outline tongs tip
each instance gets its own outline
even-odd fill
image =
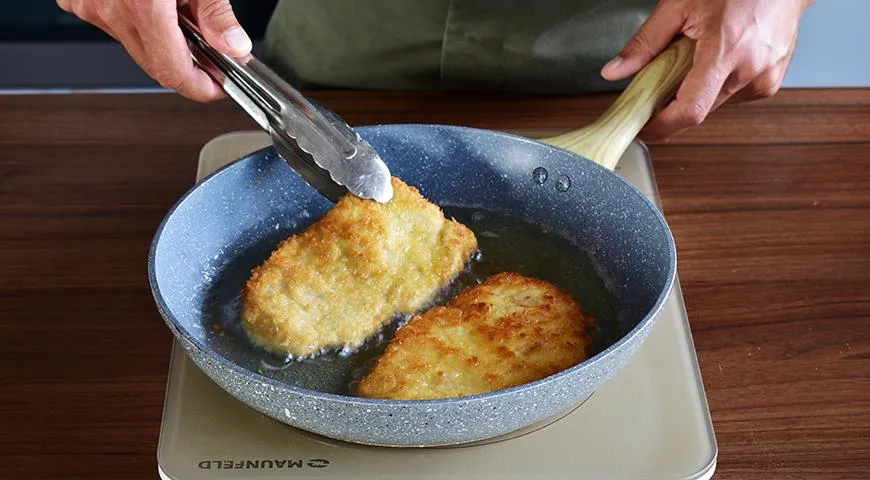
[[[349,192],[361,198],[370,199],[380,203],[387,203],[393,198],[392,176],[386,164],[367,142],[361,141],[360,148],[354,158],[347,160],[353,163],[351,168],[342,169],[345,176],[341,178]]]
[[[393,191],[392,184],[389,178],[389,172],[386,172],[387,180],[379,179],[369,179],[364,176],[359,179],[359,184],[353,188],[349,187],[349,191],[362,198],[368,198],[379,203],[387,203],[393,198]],[[377,174],[371,174],[375,175],[381,176]]]

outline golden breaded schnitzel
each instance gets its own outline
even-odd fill
[[[326,348],[356,348],[398,314],[413,314],[423,308],[462,271],[478,244],[473,232],[462,224],[445,218],[439,207],[425,199],[416,189],[393,177],[394,196],[386,205],[347,194],[318,222],[281,243],[268,259],[253,271],[242,293],[242,320],[245,331],[253,341],[272,352],[297,357],[308,356]]]
[[[579,363],[589,356],[592,340],[586,330],[596,322],[572,296],[547,282],[513,273],[503,273],[491,277],[481,284],[464,291],[446,306],[434,308],[411,320],[409,324],[400,329],[374,367],[359,383],[358,395],[372,398],[414,400],[457,397],[490,392],[520,385],[549,376]]]

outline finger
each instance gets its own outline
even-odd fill
[[[608,62],[602,69],[601,74],[603,78],[613,81],[623,79],[636,73],[663,51],[680,31],[686,19],[682,9],[672,8],[673,2],[661,2],[616,57]]]
[[[108,10],[111,14],[103,18],[93,5],[81,0],[57,0],[58,6],[63,10],[73,14],[103,31],[127,49],[127,44],[134,44],[138,41],[138,37],[135,33],[135,28],[130,24],[129,19],[120,14],[115,14],[113,10]]]
[[[190,6],[198,25],[207,41],[214,47],[225,54],[237,57],[241,57],[249,54],[252,48],[252,42],[236,18],[229,0],[189,0]]]
[[[789,65],[794,53],[794,42],[787,55],[778,62],[758,75],[749,82],[742,86],[729,98],[721,100],[720,105],[725,103],[738,104],[770,97],[776,94],[782,86]]]
[[[89,9],[80,1],[62,0],[57,0],[57,5],[63,10],[74,15],[98,28],[106,33],[116,40],[120,42],[120,40],[111,27],[97,15]]]
[[[220,88],[206,73],[194,65],[189,48],[177,23],[176,0],[170,0],[166,6],[167,1],[141,3],[142,7],[135,11],[137,25],[144,26],[137,30],[141,40],[141,49],[143,58],[141,62],[148,73],[163,86],[193,100],[204,102],[216,100],[224,96]]]
[[[101,15],[103,8],[95,2],[90,2],[83,0],[56,0],[56,3],[61,10],[73,14],[86,22],[105,30],[106,23],[105,20]]]
[[[711,110],[730,72],[730,65],[724,61],[716,42],[708,42],[698,41],[692,67],[678,90],[674,100],[657,114],[641,132],[641,136],[644,140],[651,141],[667,138],[683,130],[701,123]]]
[[[729,99],[729,103],[737,104],[772,97],[778,92],[784,75],[784,69],[777,65],[768,70],[751,82],[744,88],[737,92]]]
[[[148,57],[145,53],[142,40],[134,24],[130,21],[129,17],[125,17],[121,16],[110,17],[109,21],[112,26],[98,18],[93,18],[90,22],[107,33],[122,45],[129,55],[140,68],[147,73],[149,72],[149,66]]]
[[[743,91],[746,87],[764,73],[757,71],[750,66],[743,66],[732,72],[726,80],[711,110],[715,110],[728,101],[736,94]]]
[[[73,13],[72,4],[71,0],[56,0],[56,3],[60,9],[69,13]]]

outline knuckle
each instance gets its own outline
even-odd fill
[[[779,44],[771,47],[771,53],[772,63],[777,63],[788,57],[791,53],[794,46],[794,41],[787,44]]]
[[[105,2],[114,5],[122,5],[124,10],[132,17],[135,18],[141,15],[143,11],[143,5],[141,1],[137,0],[122,0],[120,1],[110,0]]]
[[[183,91],[188,79],[174,71],[163,69],[156,69],[153,73],[153,77],[165,88],[177,91]]]
[[[755,88],[755,92],[759,98],[766,98],[773,97],[779,91],[780,87],[777,82],[762,82],[759,86]]]
[[[732,67],[737,67],[743,65],[748,65],[753,64],[762,58],[757,49],[752,48],[750,38],[741,31],[734,30],[723,33],[719,41],[718,49],[720,58],[722,62]]]
[[[153,77],[162,86],[167,89],[174,91],[187,98],[202,102],[210,101],[215,99],[208,97],[207,93],[195,87],[195,82],[192,82],[192,78],[170,70],[158,70],[154,72]]]
[[[56,3],[59,8],[64,11],[72,13],[72,8],[69,0],[56,0]]]
[[[650,49],[652,45],[652,40],[648,31],[644,29],[640,29],[631,40],[627,46],[627,50],[633,53],[641,52],[646,51]]]
[[[98,18],[95,11],[86,2],[71,0],[64,0],[57,3],[64,10],[74,15],[87,22],[92,23]]]
[[[140,23],[144,17],[142,16],[147,10],[144,8],[150,8],[143,5],[142,1],[134,0],[104,0],[99,3],[103,3],[105,8],[104,13],[107,15],[122,15],[128,17],[128,19],[134,23]]]
[[[747,39],[747,33],[745,29],[745,26],[739,23],[726,23],[723,27],[720,40],[723,51],[730,52],[735,52],[741,49]]]
[[[92,3],[94,12],[97,17],[105,20],[109,20],[113,18],[115,14],[114,10],[116,5],[109,1],[96,1]]]
[[[213,20],[222,19],[232,15],[232,7],[228,1],[215,0],[213,1],[206,1],[201,3],[199,9],[199,17],[202,19]]]
[[[693,100],[687,103],[680,113],[679,118],[681,124],[687,126],[695,126],[700,124],[705,118],[707,113],[707,109],[702,103],[697,100]]]
[[[754,81],[763,73],[763,69],[759,70],[753,65],[744,64],[739,67],[728,77],[728,81],[726,81],[726,87],[731,86],[737,89],[740,89]]]
[[[749,91],[751,97],[757,99],[773,97],[780,90],[782,79],[782,71],[776,68],[772,68],[767,70],[752,81],[748,86]]]
[[[756,76],[761,74],[771,66],[766,57],[760,53],[749,51],[745,57],[744,56],[743,66],[749,73]]]

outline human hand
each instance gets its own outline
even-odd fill
[[[57,0],[58,6],[103,30],[121,43],[140,67],[163,86],[193,100],[206,102],[222,98],[224,94],[218,85],[202,70],[193,63],[190,50],[178,24],[177,6],[185,4],[188,0]],[[242,57],[250,53],[252,46],[251,41],[238,22],[232,10],[229,0],[189,0],[190,8],[197,23],[205,38],[213,47],[225,54],[235,57]]]
[[[661,0],[654,11],[620,53],[603,68],[601,74],[606,80],[618,80],[634,75],[666,48],[678,34],[682,34],[696,41],[692,67],[676,93],[675,99],[658,112],[639,134],[645,141],[661,140],[702,122],[710,112],[725,102],[743,102],[772,96],[779,90],[795,48],[800,18],[814,0]]]

